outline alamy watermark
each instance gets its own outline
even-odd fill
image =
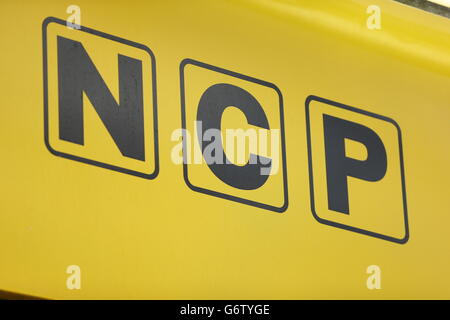
[[[270,129],[272,130],[250,128],[245,130],[240,128],[238,129],[229,129],[221,130],[216,128],[212,128],[202,131],[202,121],[195,121],[196,134],[186,129],[177,129],[172,132],[171,141],[179,142],[172,149],[171,156],[172,162],[176,164],[200,164],[205,163],[209,165],[214,164],[232,164],[241,166],[249,164],[258,164],[261,166],[260,175],[276,175],[279,169],[280,135],[280,129]]]

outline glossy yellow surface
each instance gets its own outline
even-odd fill
[[[389,0],[336,0],[144,1],[4,1],[0,5],[2,51],[0,60],[2,103],[0,110],[1,157],[0,214],[0,289],[41,297],[70,299],[87,298],[205,299],[450,298],[450,280],[447,276],[450,265],[450,199],[449,142],[450,128],[450,20]],[[42,23],[47,16],[67,19],[66,9],[71,3],[81,7],[81,25],[149,46],[156,56],[160,171],[153,181],[53,156],[44,145],[42,35]],[[171,152],[176,143],[171,138],[173,131],[181,127],[180,86],[180,64],[186,57],[275,84],[283,94],[289,206],[283,214],[192,191],[184,182],[182,165],[172,163]],[[401,128],[402,135],[410,235],[408,243],[400,244],[321,224],[313,217],[310,198],[305,109],[305,100],[311,94],[394,119]],[[96,43],[92,53],[115,94],[117,65],[107,63],[108,55],[102,56],[102,43]],[[355,189],[370,203],[376,196],[388,209],[399,204],[388,197],[399,189],[388,183],[383,193]],[[382,271],[381,290],[369,290],[366,286],[368,265],[379,265]],[[366,26],[368,5],[378,5],[381,10],[381,30],[369,30]],[[67,290],[68,265],[78,265],[81,269],[81,290]],[[93,111],[86,123],[100,143],[109,139]],[[276,191],[262,190],[252,196],[280,205],[279,187]],[[401,238],[403,230],[394,224],[376,226]],[[240,114],[230,115],[228,124],[244,123]],[[272,93],[261,89],[260,94],[270,101]],[[200,171],[199,180],[206,183],[209,178]],[[200,80],[193,80],[193,86],[201,86]]]

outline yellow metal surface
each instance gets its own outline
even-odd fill
[[[450,149],[448,143],[450,132],[450,20],[389,0],[327,0],[103,1],[3,1],[0,5],[0,24],[2,32],[0,133],[2,138],[0,220],[0,290],[47,298],[245,299],[388,298],[450,298],[450,280],[446,275],[450,267],[450,199]],[[66,8],[73,3],[81,8],[81,25],[147,46],[156,58],[156,77],[159,174],[152,180],[53,155],[44,144],[43,22],[48,16],[67,20]],[[47,24],[49,140],[55,150],[82,155],[151,175],[155,168],[155,150],[151,106],[145,104],[151,96],[151,60],[142,51],[54,23]],[[173,162],[173,132],[182,127],[181,98],[184,92],[187,125],[192,132],[198,98],[203,90],[219,81],[246,88],[260,101],[273,128],[283,129],[280,120],[284,121],[285,161],[280,154],[280,169],[257,191],[240,191],[215,180],[205,165],[188,165],[189,182],[197,186],[279,208],[281,212],[193,190],[184,179],[183,166]],[[147,150],[145,164],[122,158],[88,100],[84,98],[86,149],[91,144],[96,148],[83,150],[58,139],[56,115],[57,65],[55,39],[58,35],[81,41],[113,94],[117,98],[117,53],[143,60]],[[368,184],[349,177],[350,215],[337,215],[327,209],[322,117],[323,112],[371,127],[384,141],[388,163],[385,179]],[[180,89],[180,66],[185,58],[234,72],[226,74],[192,65],[184,65],[185,89]],[[381,289],[368,290],[366,269],[372,264],[381,268]],[[223,118],[225,127],[248,126],[243,115],[231,108]],[[67,268],[73,264],[81,269],[81,289],[69,290]],[[368,6],[379,6],[382,20],[379,30],[367,28]],[[365,159],[364,148],[349,141],[345,148],[349,157]],[[322,219],[392,237],[388,239],[328,224]],[[307,98],[312,95],[356,109],[346,109],[321,101],[310,101],[307,123]],[[399,132],[394,124],[370,115],[393,119],[401,130],[402,147],[398,145]],[[266,86],[234,76],[243,75],[275,86]],[[310,178],[309,157],[314,168]],[[277,90],[282,94],[282,110]]]

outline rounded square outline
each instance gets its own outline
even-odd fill
[[[307,140],[308,152],[308,162],[310,185],[310,197],[312,214],[319,223],[354,232],[385,240],[401,244],[405,244],[409,239],[409,226],[407,210],[406,191],[404,169],[401,130],[397,122],[390,118],[367,111],[353,107],[330,100],[313,95],[309,95],[306,99],[305,103]],[[402,187],[402,195],[404,214],[405,234],[403,238],[397,238],[366,230],[359,228],[346,225],[325,219],[319,217],[315,211],[314,188],[314,184],[312,160],[312,151],[310,127],[310,117],[309,110],[311,101],[316,101],[361,114],[388,122],[394,125],[397,130],[398,135],[400,167]]]
[[[159,172],[159,164],[157,114],[156,66],[156,60],[154,54],[148,47],[144,45],[83,26],[79,26],[78,31],[87,33],[130,46],[146,51],[149,55],[151,59],[152,69],[152,83],[153,105],[154,157],[155,168],[153,172],[149,174],[129,169],[74,155],[58,151],[52,148],[50,144],[48,132],[48,83],[47,74],[48,70],[47,51],[47,26],[51,23],[55,23],[66,26],[66,21],[55,17],[48,17],[43,20],[42,29],[43,53],[43,72],[44,94],[44,139],[46,147],[53,155],[76,161],[135,176],[147,179],[152,179],[156,178]]]
[[[284,120],[283,101],[282,94],[278,87],[271,83],[244,75],[239,73],[224,69],[201,62],[186,57],[180,64],[180,86],[181,108],[181,115],[183,134],[183,173],[184,181],[191,190],[213,196],[268,210],[282,213],[286,211],[288,207],[288,194],[287,169]],[[282,206],[278,207],[234,196],[208,189],[195,186],[189,181],[188,174],[188,166],[185,161],[186,157],[186,136],[185,138],[186,122],[185,93],[184,74],[184,67],[189,64],[194,65],[206,69],[258,84],[275,90],[279,98],[280,125],[281,133],[281,141],[282,153],[284,202]]]

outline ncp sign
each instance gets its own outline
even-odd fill
[[[70,29],[65,27],[65,21],[48,17],[43,23],[45,139],[48,148],[53,155],[149,179],[156,178],[159,169],[156,73],[156,58],[147,46],[83,26]],[[185,59],[180,64],[180,89],[182,129],[182,159],[184,180],[191,190],[211,196],[277,212],[288,210],[288,191],[287,148],[285,136],[283,94],[279,88],[270,82],[191,59]],[[405,243],[409,236],[406,203],[406,193],[400,128],[396,122],[384,116],[314,96],[306,97],[306,111],[305,116],[307,127],[309,168],[312,211],[315,218],[324,224],[399,243]],[[243,132],[259,132],[252,140],[250,135],[245,137],[243,146],[237,149],[222,136],[231,128],[238,128]],[[192,153],[207,161],[190,162]]]

